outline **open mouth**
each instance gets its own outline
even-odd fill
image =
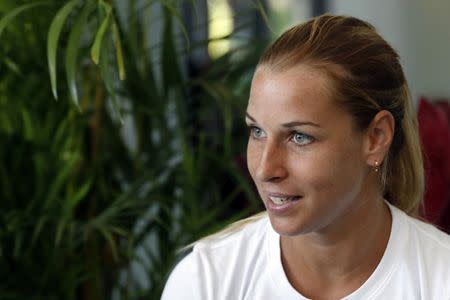
[[[300,199],[302,197],[300,196],[283,197],[275,196],[269,196],[269,198],[274,204],[278,205],[282,205],[292,201],[296,201]]]

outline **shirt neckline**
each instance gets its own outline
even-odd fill
[[[373,299],[384,287],[389,281],[399,263],[397,256],[401,247],[401,243],[406,240],[400,236],[407,236],[399,230],[406,230],[402,224],[404,221],[401,215],[402,211],[385,201],[390,210],[392,218],[392,223],[388,243],[381,260],[374,271],[361,287],[356,290],[342,299],[348,300],[355,299]],[[292,299],[308,299],[295,290],[289,282],[283,268],[281,258],[280,239],[280,235],[275,231],[271,225],[270,220],[268,220],[267,225],[268,229],[266,243],[267,252],[271,277],[277,289],[281,290],[284,297]]]

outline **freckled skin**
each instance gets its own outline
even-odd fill
[[[327,77],[322,72],[314,70],[306,66],[299,66],[291,69],[279,72],[263,67],[258,69],[253,79],[247,111],[256,121],[255,125],[264,132],[264,137],[257,139],[250,137],[247,150],[248,168],[263,201],[267,202],[267,191],[304,196],[288,214],[280,216],[269,213],[269,217],[273,227],[281,236],[294,236],[311,233],[323,233],[334,230],[336,226],[358,225],[358,210],[374,189],[369,174],[370,169],[366,162],[363,149],[365,134],[356,129],[352,121],[351,115],[341,108],[332,98],[332,87]],[[307,121],[317,123],[321,128],[310,126],[298,126],[291,130],[309,135],[315,139],[305,145],[298,145],[290,139],[288,130],[280,124],[291,121]]]

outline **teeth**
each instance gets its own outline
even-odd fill
[[[292,199],[291,197],[277,197],[271,196],[269,197],[272,201],[273,202],[278,205],[281,205],[286,203]]]

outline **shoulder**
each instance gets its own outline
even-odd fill
[[[266,235],[269,222],[267,217],[262,217],[250,223],[242,225],[238,225],[238,229],[231,230],[230,233],[224,233],[205,240],[201,241],[194,246],[193,253],[197,258],[199,264],[214,278],[220,278],[225,270],[229,273],[234,272],[236,268],[240,269],[248,264],[258,252],[264,249],[264,244],[266,240]]]
[[[427,249],[434,252],[435,254],[439,253],[443,255],[450,263],[450,235],[442,231],[433,225],[431,224],[416,218],[408,216],[404,213],[405,219],[407,224],[410,229],[410,235],[413,240],[419,243],[422,248]]]
[[[392,215],[392,225],[391,234],[386,250],[382,259],[382,264],[379,272],[382,284],[385,287],[377,292],[381,299],[450,299],[450,236],[430,224],[408,215],[401,210],[389,204]]]
[[[405,245],[403,255],[405,264],[405,269],[412,271],[415,277],[415,282],[427,290],[433,290],[434,293],[443,292],[446,296],[450,295],[450,236],[446,233],[440,230],[431,224],[425,222],[410,216],[400,211],[397,213],[403,221],[402,223],[405,228],[401,231],[403,234],[398,236],[399,239],[404,239]]]
[[[240,248],[240,245],[244,244],[250,246],[263,240],[265,236],[269,222],[267,215],[262,215],[249,222],[244,220],[236,223],[230,227],[230,228],[208,238],[202,240],[195,245],[193,251],[198,253],[229,251],[235,248]]]
[[[200,299],[195,294],[196,290],[194,284],[195,279],[199,276],[197,275],[198,270],[195,266],[195,258],[193,253],[191,252],[178,263],[173,270],[170,275],[165,285],[161,300],[189,299]]]
[[[220,292],[229,292],[241,282],[244,269],[251,269],[256,262],[254,258],[264,244],[267,226],[270,226],[267,216],[262,216],[249,223],[239,226],[236,230],[232,230],[228,233],[218,234],[200,241],[194,246],[192,252],[180,261],[172,272],[166,284],[162,298],[163,300],[176,299],[216,299],[215,295]]]
[[[414,242],[421,242],[424,248],[431,248],[450,255],[450,235],[442,231],[432,224],[415,217],[410,216],[398,208],[388,203],[392,215],[399,227],[400,233],[404,236],[399,236],[399,238],[405,238],[407,236],[409,241]]]

